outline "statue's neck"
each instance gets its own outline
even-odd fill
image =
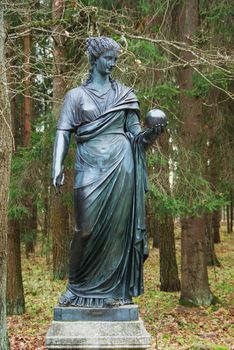
[[[99,73],[95,68],[92,75],[92,85],[96,88],[100,90],[102,89],[106,89],[109,85],[110,87],[110,79],[109,74],[103,75]]]

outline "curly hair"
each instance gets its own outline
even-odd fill
[[[91,37],[87,39],[86,44],[86,50],[88,54],[90,65],[89,75],[87,81],[86,79],[85,85],[86,85],[92,81],[92,75],[94,67],[94,63],[98,57],[105,52],[109,50],[116,51],[114,52],[118,55],[119,54],[121,49],[119,45],[116,41],[111,38],[102,36],[98,37]]]
[[[98,37],[91,37],[87,39],[86,43],[86,47],[89,57],[90,62],[91,64],[103,53],[109,50],[114,50],[118,55],[120,51],[120,47],[119,45],[116,41],[111,38],[102,36]]]

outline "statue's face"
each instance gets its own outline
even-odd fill
[[[95,62],[96,70],[102,75],[109,75],[114,67],[115,67],[117,58],[117,54],[116,52],[112,50],[109,50],[105,52],[98,57]]]

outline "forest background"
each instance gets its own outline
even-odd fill
[[[0,181],[0,349],[9,349],[6,319],[7,311],[11,347],[17,349],[44,349],[44,336],[52,316],[52,309],[59,294],[63,289],[67,273],[68,247],[73,233],[72,190],[75,143],[66,162],[66,181],[61,196],[56,196],[51,185],[51,167],[53,142],[59,110],[66,91],[80,84],[85,80],[89,68],[85,50],[86,37],[103,35],[112,37],[123,47],[113,76],[126,85],[134,88],[141,104],[141,121],[144,128],[144,117],[151,108],[160,108],[167,114],[169,122],[167,131],[149,151],[147,156],[150,190],[147,196],[147,217],[150,246],[150,257],[146,265],[146,294],[138,300],[142,315],[153,338],[153,348],[158,349],[231,349],[233,345],[234,304],[234,269],[230,259],[233,254],[233,106],[233,68],[234,64],[233,45],[233,5],[231,0],[184,0],[131,0],[101,1],[53,0],[13,1],[3,0],[0,5],[0,118],[0,158],[1,162]]]

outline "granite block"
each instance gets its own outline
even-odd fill
[[[146,330],[141,319],[135,321],[76,321],[71,322],[67,321],[53,321],[46,337],[46,345],[47,349],[74,350],[86,350],[90,349],[97,350],[97,349],[104,350],[121,350],[132,349],[137,350],[148,349],[150,346],[150,336]]]

